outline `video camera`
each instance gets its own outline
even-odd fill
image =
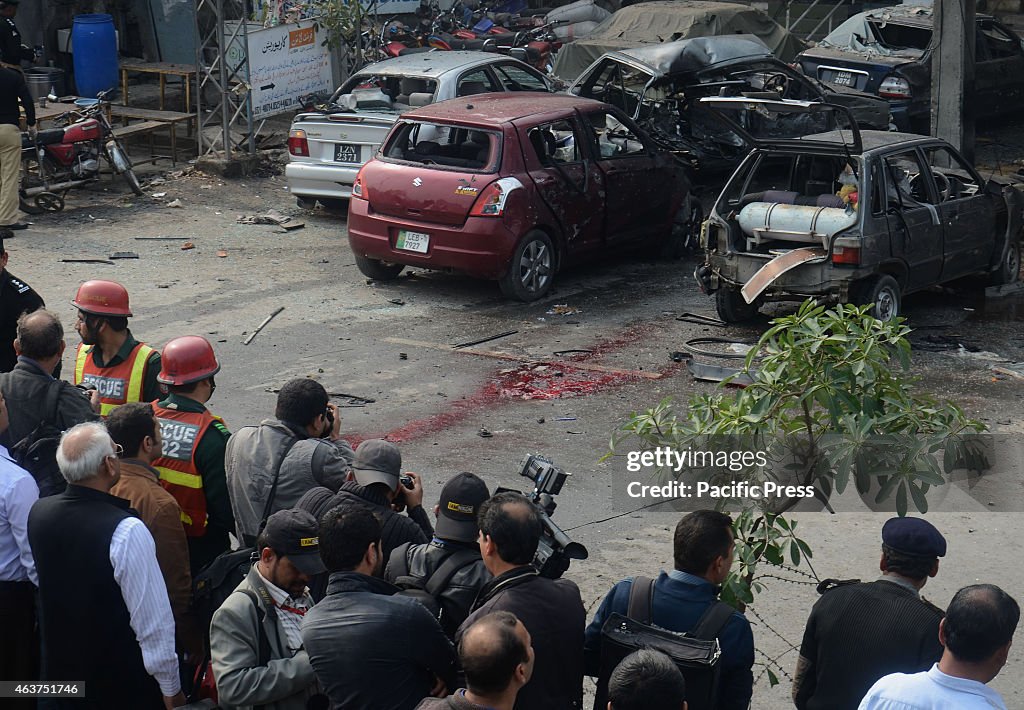
[[[543,530],[536,554],[532,563],[543,577],[557,579],[568,570],[571,559],[583,560],[588,558],[588,552],[585,546],[570,539],[551,519],[557,505],[553,497],[560,492],[565,482],[571,474],[555,466],[551,460],[538,455],[527,454],[522,461],[520,475],[534,481],[534,488],[532,492],[525,494],[537,507]],[[508,490],[499,488],[496,492]]]

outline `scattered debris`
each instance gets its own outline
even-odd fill
[[[985,361],[1006,362],[1006,358],[990,351],[978,350],[973,351],[968,349],[961,344],[958,349],[953,354],[962,358]]]
[[[753,384],[751,374],[744,373],[741,369],[723,367],[691,360],[687,364],[690,372],[695,380],[714,382],[721,382],[732,377],[727,384],[732,386],[743,387]]]
[[[483,438],[489,438],[493,437],[493,433],[485,428],[481,427],[477,433],[477,435]]]
[[[755,345],[737,342],[731,342],[727,347],[728,351],[745,356]]]
[[[559,417],[554,420],[555,421],[576,421],[578,417],[572,416],[570,417]]]
[[[264,328],[280,313],[284,310],[284,307],[278,307],[275,311],[266,318],[243,342],[244,346],[250,344],[252,341],[259,333]]]
[[[182,208],[183,204],[180,199],[176,199],[166,204],[166,206],[170,208]]]
[[[259,215],[244,215],[237,218],[236,222],[240,224],[266,224],[279,226],[285,231],[290,231],[304,227],[305,223],[300,220],[294,220],[289,216],[283,214],[273,209],[271,209],[264,213]]]
[[[182,237],[158,236],[153,237],[135,237],[134,240],[141,241],[181,241]]]
[[[92,258],[67,258],[59,260],[64,263],[76,263],[99,264],[113,264],[114,262],[108,259]]]
[[[723,327],[729,325],[724,321],[715,317],[689,312],[684,312],[674,320],[692,323],[700,325],[710,325]]]
[[[451,346],[455,349],[465,348],[491,341],[510,336],[518,333],[518,330],[511,330],[481,339],[465,342]]]
[[[747,353],[756,343],[726,338],[710,337],[697,337],[684,342],[683,347],[686,351],[694,355],[723,359],[742,359],[746,357]],[[707,344],[722,344],[726,346],[726,352],[704,349],[696,346]],[[747,351],[739,352],[737,348],[746,346]]]
[[[991,366],[992,371],[1004,375],[1017,379],[1024,380],[1024,362],[1019,362],[1015,363],[1009,363],[1001,365],[995,365]]]
[[[542,424],[546,421],[544,417],[541,417],[537,419],[537,423]]]
[[[181,247],[181,250],[190,250],[195,248],[195,247],[194,243],[190,241],[186,241]]]
[[[554,356],[577,355],[592,354],[595,352],[593,350],[585,349],[567,349],[569,350],[554,351],[553,354]]]
[[[990,286],[985,289],[985,295],[986,299],[991,299],[1024,293],[1024,281],[1018,281],[1013,283],[996,286]]]
[[[162,198],[166,196],[168,194],[165,192],[160,192],[158,193],[153,193],[152,192],[151,197],[156,198]]]
[[[692,353],[680,351],[675,351],[670,353],[670,358],[673,362],[680,363],[687,360],[692,360],[693,356]]]
[[[574,315],[582,312],[580,308],[571,307],[566,304],[557,304],[545,313],[548,315]]]
[[[401,299],[397,298],[393,298],[395,299],[390,299],[389,302],[390,303],[400,306],[405,305],[405,301]]]
[[[139,255],[135,252],[125,251],[117,251],[110,255],[110,260],[123,259],[139,259]]]
[[[402,360],[408,360],[408,354],[400,351],[399,355],[399,359]]]
[[[228,252],[223,249],[221,249],[216,252],[216,256],[221,258],[225,258],[228,256]]]

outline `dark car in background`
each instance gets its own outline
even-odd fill
[[[605,53],[586,69],[568,90],[572,94],[603,101],[620,108],[638,123],[664,148],[685,157],[698,170],[713,173],[731,170],[750,150],[743,141],[700,105],[699,99],[711,96],[757,96],[810,101],[824,101],[849,107],[861,126],[886,130],[890,125],[889,105],[885,100],[854,89],[828,86],[795,70],[775,57],[766,45],[754,35],[729,35],[713,37],[702,37]],[[773,130],[779,135],[796,136],[822,128],[804,115],[785,115],[779,117]]]
[[[797,60],[804,73],[824,82],[876,94],[890,102],[897,130],[930,134],[931,61],[936,48],[932,40],[933,19],[931,6],[899,6],[862,12],[850,18],[828,35],[815,47],[800,54]],[[1024,110],[1024,43],[1017,34],[990,16],[976,15],[975,79],[969,90],[969,99],[977,118],[988,118]]]
[[[754,147],[729,180],[713,208],[701,238],[706,257],[695,273],[703,291],[715,295],[718,314],[728,323],[752,318],[765,300],[802,300],[808,297],[872,306],[872,315],[885,321],[901,314],[901,296],[966,276],[981,275],[997,285],[1019,280],[1023,197],[1016,188],[985,179],[942,139],[895,132],[861,131],[842,108],[820,104],[725,98],[703,99]],[[844,129],[787,140],[751,135],[740,124],[744,115],[820,114],[825,111],[845,115]]]
[[[550,289],[556,273],[573,262],[618,256],[627,251],[647,248],[658,254],[673,243],[675,217],[687,208],[688,187],[683,168],[670,154],[658,148],[627,116],[608,104],[565,95],[486,94],[442,102],[408,112],[397,121],[378,154],[361,169],[353,187],[349,208],[348,237],[358,268],[371,279],[395,279],[406,266],[452,271],[498,281],[505,295],[527,302],[541,297]]]

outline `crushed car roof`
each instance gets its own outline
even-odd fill
[[[505,55],[475,51],[456,50],[458,51],[435,51],[410,54],[388,59],[363,67],[356,74],[396,75],[413,76],[428,78],[435,78],[450,71],[478,65],[484,65],[499,61],[517,61]]]
[[[715,37],[701,37],[660,44],[629,49],[608,53],[612,56],[622,55],[640,62],[663,75],[689,73],[695,73],[720,64],[742,60],[749,60],[773,57],[772,53],[764,43],[754,35],[727,35]]]

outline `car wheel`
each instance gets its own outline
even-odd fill
[[[990,281],[992,285],[1003,285],[1017,282],[1020,277],[1021,259],[1021,245],[1020,241],[1015,241],[1008,250],[997,270],[991,274]]]
[[[672,231],[667,240],[663,242],[660,255],[663,259],[676,260],[695,250],[699,246],[700,233],[704,217],[703,208],[699,200],[690,194],[682,204],[673,222]]]
[[[715,301],[717,313],[722,320],[728,323],[734,323],[748,321],[756,317],[759,309],[759,304],[756,300],[752,305],[747,303],[738,289],[722,288],[715,293]]]
[[[864,281],[858,290],[855,300],[857,305],[872,305],[869,314],[875,318],[885,321],[893,319],[900,315],[901,299],[901,289],[898,283],[891,275],[880,275]]]
[[[556,263],[556,256],[551,239],[541,231],[531,231],[518,243],[507,273],[498,281],[502,291],[507,297],[523,301],[532,301],[541,297],[549,290],[553,280]]]
[[[316,205],[316,199],[312,198],[297,196],[296,201],[297,206],[301,209],[305,209],[310,210],[314,209]]]
[[[347,213],[348,206],[348,202],[346,199],[338,198],[318,198],[318,200],[324,207],[328,211],[334,213]]]
[[[404,270],[405,266],[401,264],[394,264],[371,258],[359,255],[355,255],[356,264],[359,270],[366,276],[372,279],[382,281],[393,280]]]

